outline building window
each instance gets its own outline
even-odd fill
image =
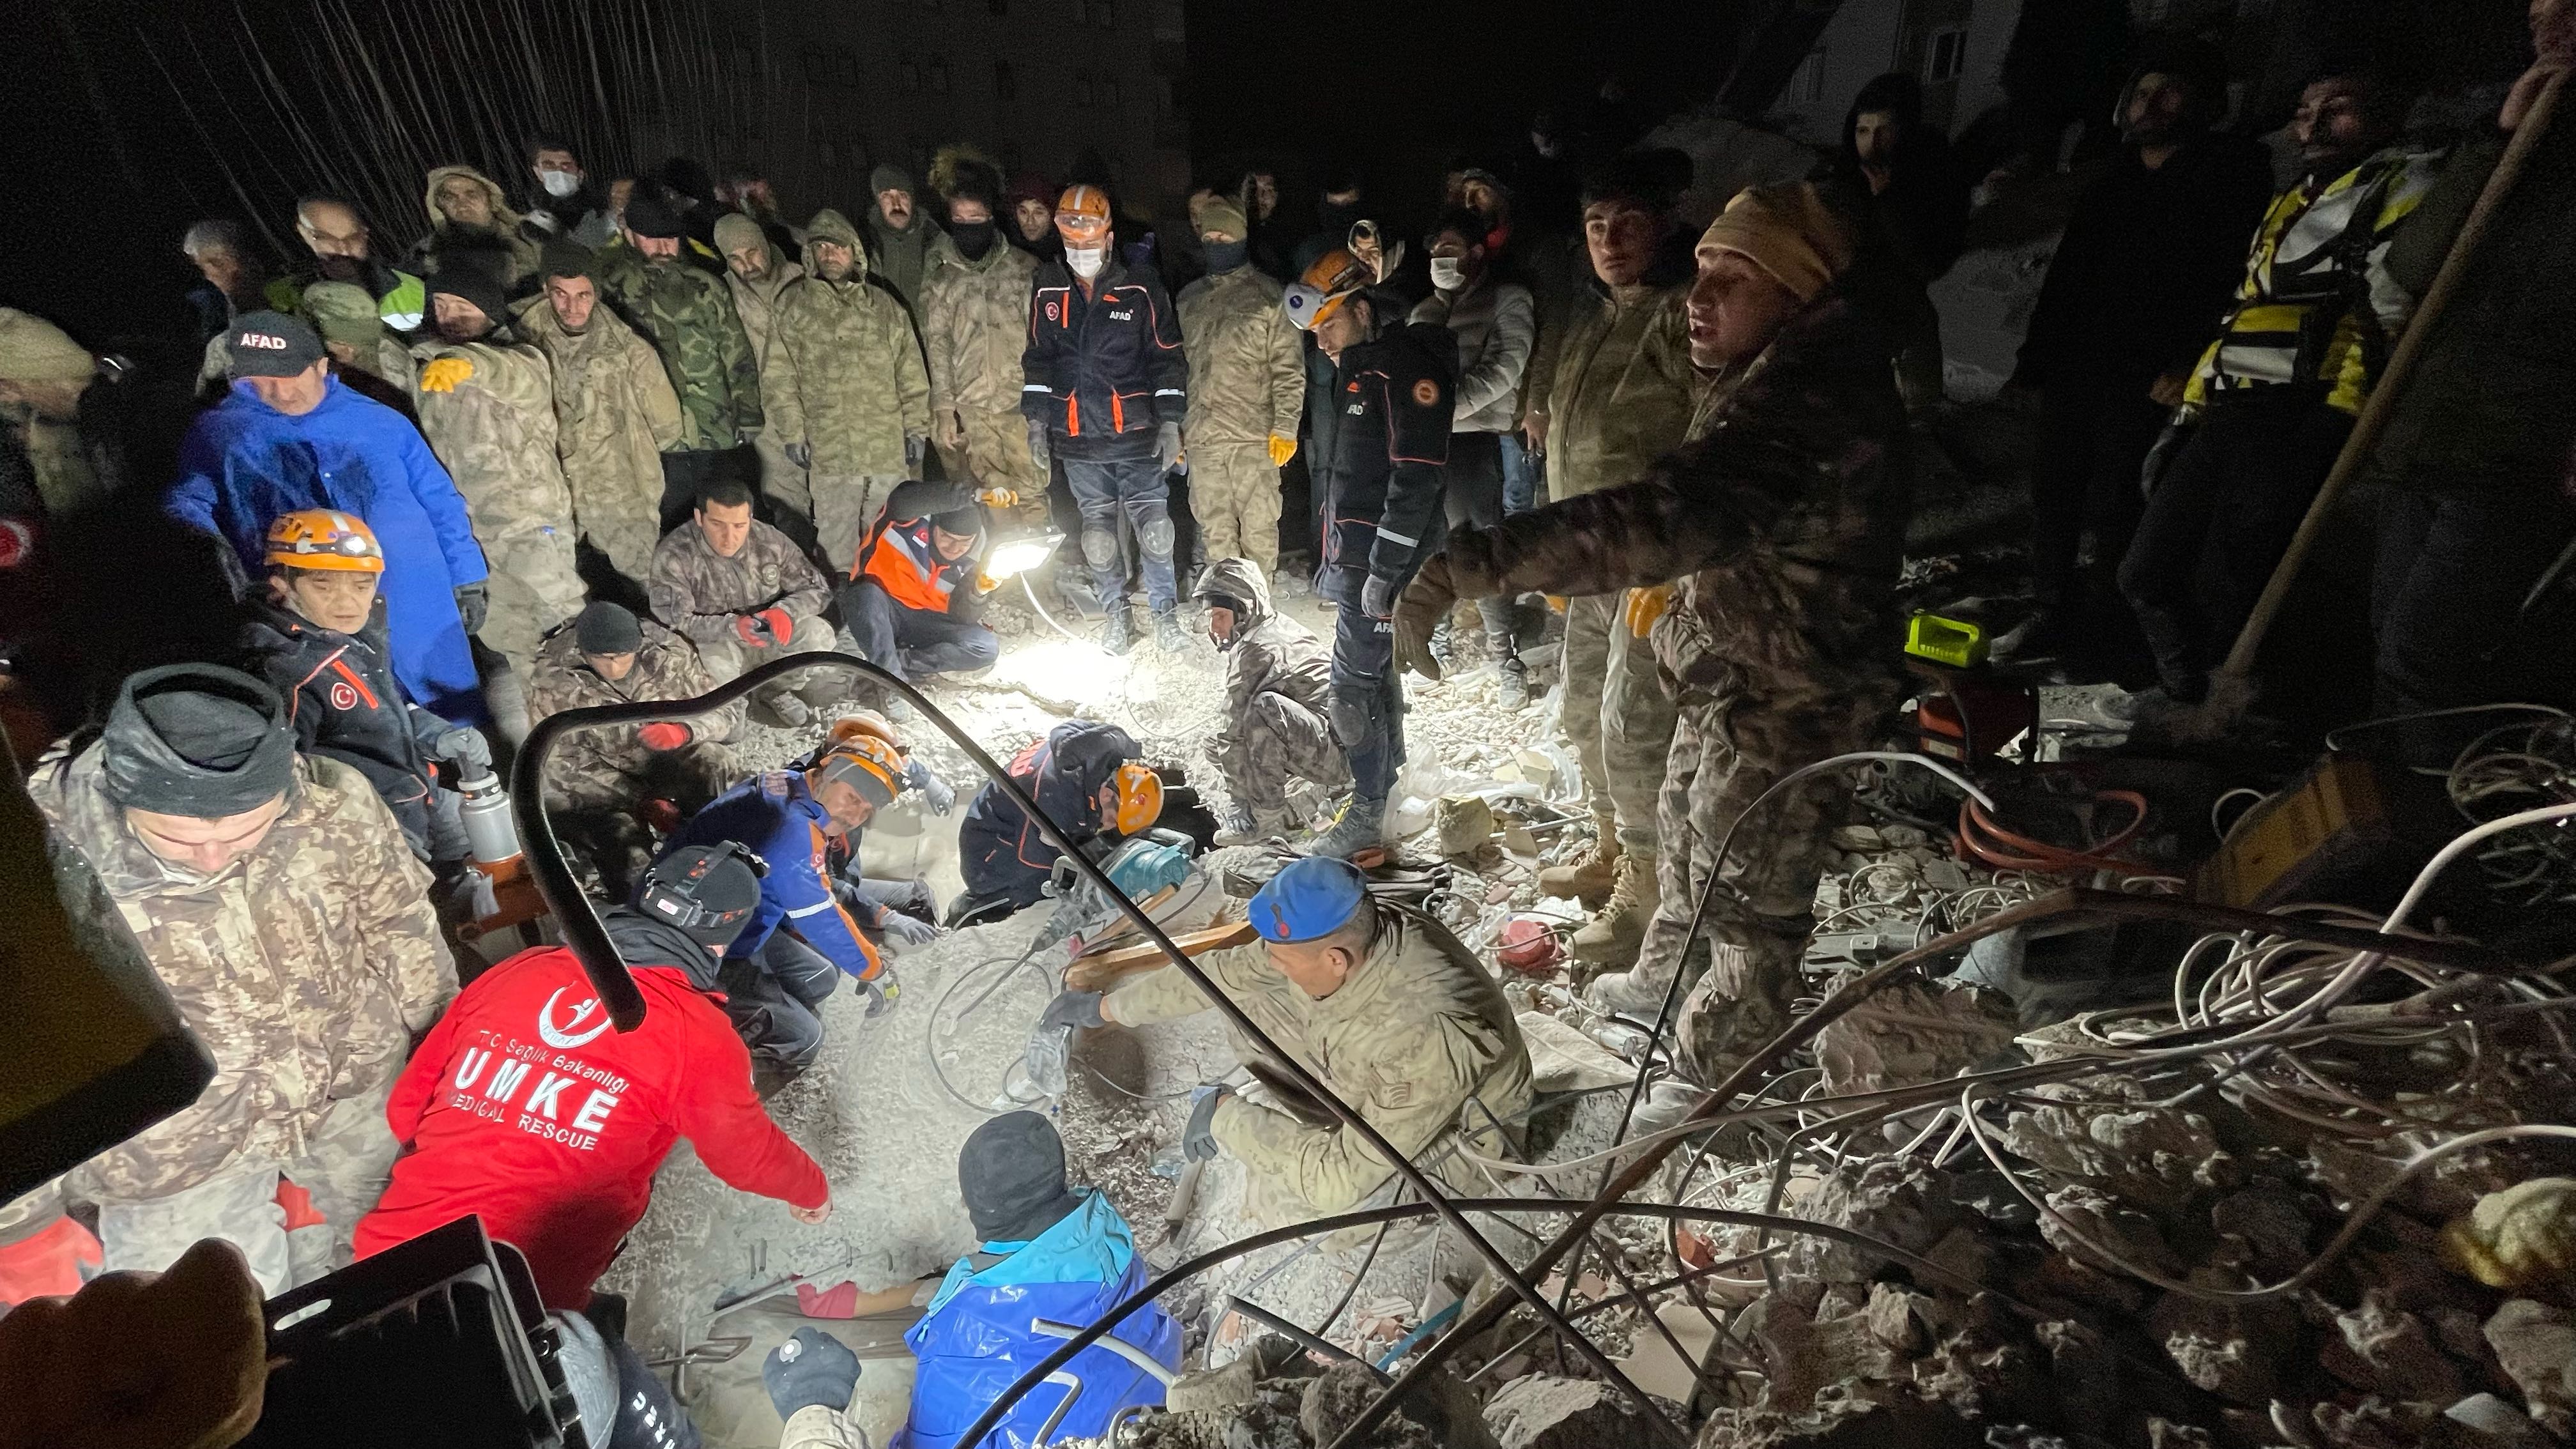
[[[949,72],[944,59],[933,57],[924,68],[924,79],[929,90],[935,93],[945,94],[950,90]]]
[[[1967,35],[1965,29],[1953,28],[1935,32],[1927,39],[1925,80],[1933,82],[1957,79],[1964,72]]]
[[[1825,50],[1820,46],[1809,52],[1793,75],[1786,89],[1789,97],[1795,102],[1810,103],[1820,101],[1823,97],[1825,73]]]
[[[1015,100],[1017,95],[1016,76],[1012,64],[1006,60],[997,60],[994,65],[994,86],[997,99],[1006,102]]]

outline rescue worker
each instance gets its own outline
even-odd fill
[[[240,1248],[265,1292],[273,1295],[345,1264],[351,1229],[380,1193],[398,1147],[383,1123],[384,1104],[414,1035],[429,1028],[455,991],[455,973],[428,897],[430,878],[367,777],[335,759],[298,756],[281,701],[267,685],[227,668],[188,663],[142,671],[126,680],[98,739],[80,748],[67,741],[39,760],[28,790],[50,826],[84,856],[216,1071],[196,1103],[73,1170],[63,1184],[69,1198],[95,1204],[106,1269],[163,1270],[200,1238],[223,1237]]]
[[[745,707],[738,702],[709,717],[588,729],[562,736],[546,759],[546,805],[560,832],[577,843],[598,872],[611,899],[626,899],[652,856],[651,824],[670,829],[737,782],[744,774],[731,747],[741,736]],[[566,709],[698,697],[716,687],[693,645],[686,639],[610,601],[588,604],[570,629],[559,630],[542,645],[527,691],[532,725]]]
[[[754,518],[750,490],[726,479],[710,486],[689,521],[670,531],[656,549],[648,586],[652,612],[662,623],[693,641],[713,681],[725,683],[782,655],[833,650],[832,632],[821,617],[831,595],[823,575],[779,530]],[[837,672],[808,674],[768,687],[754,700],[789,728],[811,723],[814,710],[836,703],[847,693],[847,678]]]
[[[81,402],[99,373],[96,358],[51,322],[17,309],[0,308],[0,436],[0,467],[11,486],[12,508],[38,503],[47,516],[57,518],[89,504],[106,500],[114,475],[81,426]]]
[[[522,218],[508,206],[505,194],[497,184],[470,166],[450,165],[433,168],[427,176],[424,204],[430,228],[414,246],[411,257],[415,269],[426,279],[460,265],[476,268],[494,279],[507,297],[523,296],[535,289],[539,263],[537,245],[521,234]]]
[[[1495,275],[1488,229],[1481,214],[1461,208],[1444,217],[1426,242],[1434,293],[1413,308],[1411,322],[1445,327],[1453,334],[1459,354],[1457,392],[1444,496],[1446,524],[1492,526],[1504,517],[1507,480],[1503,439],[1518,427],[1518,401],[1536,331],[1535,302],[1527,286]],[[1497,706],[1518,710],[1528,701],[1527,670],[1517,650],[1518,611],[1509,597],[1476,600],[1487,643],[1498,669]],[[1491,176],[1470,170],[1478,185],[1491,195]]]
[[[269,530],[267,593],[248,600],[241,644],[246,670],[266,680],[285,701],[289,726],[301,754],[335,759],[367,777],[392,812],[414,854],[444,878],[469,856],[455,789],[441,786],[435,764],[447,761],[461,780],[491,776],[489,743],[471,726],[455,725],[410,702],[388,661],[378,584],[386,565],[374,532],[356,516],[327,509],[283,514]]]
[[[830,1192],[821,1168],[767,1116],[754,1092],[748,1055],[715,997],[719,959],[756,916],[763,898],[756,855],[728,842],[673,851],[641,883],[633,905],[608,908],[601,924],[647,1004],[645,1022],[633,1032],[614,1031],[578,958],[560,944],[524,950],[475,977],[424,1041],[392,1092],[384,1113],[405,1150],[379,1203],[359,1224],[356,1251],[369,1257],[469,1214],[480,1215],[488,1234],[521,1250],[547,1309],[578,1312],[649,1204],[653,1179],[678,1137],[687,1139],[709,1171],[738,1190],[783,1201],[800,1223],[818,1224],[830,1216]]]
[[[1383,816],[1404,755],[1401,695],[1389,619],[1406,582],[1437,539],[1455,397],[1455,340],[1444,327],[1398,322],[1394,303],[1368,295],[1377,278],[1348,250],[1322,255],[1285,294],[1283,308],[1333,365],[1332,396],[1342,409],[1330,452],[1312,459],[1327,521],[1315,591],[1337,609],[1331,666],[1333,731],[1347,755],[1354,786],[1340,816],[1312,847],[1317,853],[1344,857],[1383,845]]]
[[[1261,566],[1249,559],[1229,558],[1212,563],[1195,596],[1209,609],[1209,632],[1226,660],[1226,708],[1223,726],[1208,746],[1232,803],[1216,843],[1226,846],[1284,834],[1304,825],[1288,803],[1287,785],[1300,777],[1336,794],[1349,786],[1348,766],[1331,727],[1331,656],[1321,640],[1302,623],[1275,610]]]
[[[351,203],[335,198],[317,196],[298,201],[295,218],[296,233],[313,257],[318,281],[358,284],[371,296],[384,327],[397,334],[410,334],[425,326],[428,303],[422,277],[394,267],[374,254],[370,229]]]
[[[918,471],[930,429],[928,378],[910,319],[885,290],[869,283],[869,258],[856,230],[836,212],[826,208],[808,222],[805,252],[808,276],[778,294],[774,343],[789,361],[787,382],[764,393],[770,427],[791,463],[809,471],[813,523],[819,544],[835,570],[848,570],[879,505],[895,485]]]
[[[737,451],[765,420],[757,361],[724,284],[681,258],[685,227],[668,204],[649,187],[637,189],[622,213],[619,236],[598,251],[593,275],[610,307],[657,351],[681,404],[683,420],[679,443],[662,451],[664,485],[659,521],[666,530],[683,519],[703,484],[720,477],[748,477],[758,461]]]
[[[542,637],[581,608],[586,590],[577,572],[572,499],[559,454],[551,371],[544,355],[505,326],[506,305],[491,278],[461,261],[434,274],[428,287],[436,336],[413,346],[419,366],[415,390],[422,431],[455,480],[490,568],[488,610],[475,635],[508,662],[508,672],[486,681],[497,725],[515,743],[525,732],[524,684]]]
[[[1184,287],[1177,304],[1189,362],[1188,408],[1182,436],[1189,469],[1189,497],[1203,559],[1247,559],[1266,574],[1276,569],[1281,495],[1279,471],[1295,453],[1305,391],[1304,355],[1298,332],[1280,307],[1283,285],[1248,263],[1249,226],[1237,201],[1215,196],[1194,207],[1193,218],[1207,256],[1208,274]]]
[[[1490,1157],[1516,1150],[1507,1128],[1530,1105],[1533,1069],[1515,1017],[1496,980],[1448,929],[1422,911],[1371,898],[1362,872],[1344,860],[1311,855],[1285,865],[1244,908],[1260,943],[1209,952],[1195,962],[1237,1008],[1406,1157],[1463,1192],[1486,1190],[1484,1178],[1442,1149],[1457,1142]],[[1254,1088],[1199,1087],[1182,1142],[1191,1161],[1230,1155],[1246,1168],[1248,1213],[1271,1225],[1350,1211],[1380,1195],[1395,1176],[1394,1166],[1319,1103],[1305,1101],[1288,1082],[1257,1073]],[[1050,1004],[1040,1026],[1145,1026],[1212,1009],[1208,996],[1176,967],[1129,977],[1107,994],[1067,990]],[[1237,1034],[1236,1052],[1247,1064],[1257,1060],[1253,1045]]]
[[[1011,760],[1007,772],[1078,848],[1134,835],[1152,826],[1161,816],[1163,789],[1160,777],[1141,761],[1142,752],[1125,730],[1106,724],[1075,719],[1058,725]],[[966,890],[949,907],[950,926],[1001,919],[1039,902],[1061,851],[999,784],[988,782],[973,797],[959,832],[959,866]]]
[[[963,158],[955,164],[947,200],[949,227],[929,242],[921,295],[922,341],[927,354],[932,437],[948,480],[1013,491],[1025,500],[1039,500],[1048,486],[1047,472],[1030,453],[1029,430],[1019,412],[1024,351],[1037,260],[1021,247],[1000,243],[995,210],[1001,206],[1001,180],[989,165]]]
[[[1827,773],[1773,799],[1737,830],[1735,821],[1779,778],[1814,761],[1863,747],[1900,695],[1901,620],[1893,597],[1912,489],[1906,414],[1893,379],[1884,324],[1857,304],[1877,283],[1847,275],[1855,246],[1844,224],[1808,182],[1741,192],[1700,239],[1689,316],[1692,361],[1710,377],[1685,446],[1630,483],[1561,501],[1487,529],[1461,530],[1416,584],[1401,613],[1408,664],[1436,671],[1421,649],[1430,621],[1454,594],[1528,588],[1577,595],[1634,589],[1629,629],[1650,635],[1658,669],[1681,703],[1656,826],[1664,846],[1658,907],[1633,970],[1596,979],[1592,998],[1604,1007],[1653,1019],[1677,971],[1703,889],[1717,875],[1707,923],[1711,968],[1685,1003],[1678,1034],[1694,1079],[1713,1082],[1786,1023],[1812,921],[1808,913],[1848,788]],[[1729,829],[1736,829],[1725,861],[1714,857]]]
[[[863,654],[911,684],[932,673],[981,671],[995,664],[1001,651],[997,635],[979,620],[983,599],[998,583],[981,569],[987,506],[1007,507],[1018,500],[1007,490],[911,480],[894,487],[861,544],[848,583],[841,591],[842,613]]]
[[[836,742],[804,770],[764,771],[718,797],[675,832],[656,869],[688,850],[736,841],[766,861],[756,909],[726,951],[720,976],[726,1011],[758,1062],[777,1072],[792,1073],[809,1066],[820,1051],[824,1031],[817,1010],[844,974],[859,982],[869,996],[871,1017],[892,1004],[898,989],[889,965],[835,890],[834,853],[857,857],[860,831],[910,783],[906,765],[883,740],[860,735]]]
[[[1023,355],[1021,409],[1027,419],[1031,452],[1058,461],[1081,514],[1080,546],[1105,616],[1100,642],[1114,654],[1125,654],[1135,635],[1118,532],[1121,515],[1134,530],[1159,647],[1170,653],[1187,647],[1177,620],[1178,594],[1165,475],[1180,462],[1189,371],[1177,317],[1154,272],[1131,269],[1112,254],[1109,201],[1097,187],[1077,184],[1058,199],[1056,222],[1065,246],[1063,259],[1042,264],[1036,279],[1028,341]]]
[[[764,398],[794,385],[791,360],[776,340],[776,305],[786,289],[807,275],[803,267],[782,250],[753,218],[737,213],[718,218],[712,230],[726,267],[725,284],[753,354]],[[788,530],[799,545],[811,551],[813,506],[807,470],[787,457],[776,429],[764,427],[753,437],[767,521]]]
[[[551,372],[558,452],[578,532],[622,575],[639,583],[647,578],[660,536],[661,450],[679,443],[683,422],[678,398],[656,352],[611,309],[602,305],[590,255],[558,242],[544,250],[542,296],[519,310],[517,327],[545,356]]]
[[[255,313],[230,335],[232,388],[222,401],[193,420],[179,452],[179,477],[165,505],[174,518],[226,542],[241,579],[264,574],[267,528],[278,515],[304,508],[332,508],[364,519],[383,545],[387,569],[380,577],[393,668],[411,699],[451,722],[468,723],[486,719],[468,635],[482,624],[488,598],[486,565],[463,498],[420,431],[394,411],[364,399],[331,376],[323,343],[304,322],[278,313]]]
[[[1686,310],[1693,272],[1674,215],[1676,168],[1644,152],[1618,157],[1586,178],[1582,191],[1583,245],[1591,266],[1577,320],[1556,350],[1545,404],[1533,403],[1532,445],[1545,451],[1549,496],[1557,502],[1632,483],[1685,437],[1699,386],[1689,351]],[[1540,887],[1548,895],[1576,898],[1599,911],[1571,943],[1578,960],[1598,966],[1631,962],[1658,902],[1657,800],[1675,720],[1675,704],[1657,676],[1641,633],[1628,624],[1629,599],[1613,590],[1568,599],[1562,649],[1561,725],[1574,747],[1596,829],[1591,854],[1541,872]]]
[[[917,203],[917,193],[911,174],[901,166],[888,161],[873,167],[868,185],[873,201],[866,217],[868,225],[868,251],[878,275],[902,300],[912,321],[918,326],[929,243],[940,228]]]

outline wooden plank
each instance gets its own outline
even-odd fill
[[[1103,991],[1126,976],[1169,964],[1169,958],[1158,944],[1146,942],[1083,955],[1071,963],[1066,972],[1066,985],[1074,990]],[[1200,930],[1177,934],[1172,938],[1185,954],[1194,958],[1212,951],[1246,944],[1258,938],[1249,922],[1240,920]]]

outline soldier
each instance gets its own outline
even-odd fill
[[[456,482],[491,570],[489,608],[476,635],[510,664],[506,675],[486,681],[497,725],[513,742],[525,736],[524,684],[541,638],[580,609],[586,592],[576,568],[572,499],[560,460],[551,373],[544,355],[501,324],[506,305],[491,278],[469,266],[455,264],[430,280],[430,298],[437,337],[415,345],[416,401],[423,432]]]
[[[401,411],[410,410],[409,390],[413,369],[409,348],[387,330],[377,302],[357,283],[322,281],[305,286],[297,310],[321,337],[334,365],[333,374],[355,389],[391,407],[398,398]]]
[[[1335,794],[1349,786],[1349,775],[1342,749],[1331,730],[1331,657],[1321,641],[1301,623],[1275,611],[1261,567],[1248,559],[1228,558],[1212,563],[1195,596],[1209,608],[1209,632],[1227,658],[1225,723],[1209,747],[1232,801],[1219,845],[1238,844],[1287,833],[1302,824],[1288,804],[1286,786],[1301,777]]]
[[[611,307],[657,351],[682,406],[683,420],[679,443],[663,450],[664,487],[659,520],[666,530],[685,516],[703,483],[719,476],[746,476],[757,461],[733,454],[764,422],[759,370],[749,340],[723,283],[680,258],[685,228],[679,216],[649,188],[639,188],[623,208],[619,236],[598,252],[593,276]]]
[[[537,245],[521,234],[522,218],[509,207],[502,188],[474,168],[458,165],[434,167],[428,174],[424,204],[430,227],[413,249],[414,268],[426,278],[461,265],[476,268],[497,281],[506,296],[521,296],[535,289],[538,263]]]
[[[869,282],[867,252],[856,230],[835,211],[825,209],[808,222],[806,250],[808,276],[779,294],[775,343],[789,360],[789,383],[766,394],[771,427],[791,463],[809,470],[815,532],[834,569],[847,572],[878,506],[897,484],[918,470],[930,428],[927,375],[908,314],[886,290]]]
[[[1559,502],[1491,528],[1457,532],[1406,597],[1400,621],[1408,665],[1437,673],[1422,648],[1431,620],[1457,595],[1529,589],[1580,595],[1632,589],[1662,675],[1679,691],[1680,711],[1656,825],[1664,844],[1659,904],[1633,971],[1600,977],[1591,993],[1604,1007],[1653,1017],[1677,971],[1701,893],[1717,875],[1709,916],[1710,970],[1685,1004],[1679,1036],[1693,1079],[1713,1082],[1785,1024],[1812,920],[1808,913],[1846,786],[1824,775],[1768,803],[1736,833],[1724,862],[1714,859],[1720,841],[1772,783],[1812,762],[1862,747],[1901,693],[1894,589],[1911,494],[1908,434],[1883,325],[1860,305],[1871,284],[1845,277],[1854,241],[1809,183],[1744,191],[1702,236],[1688,316],[1692,362],[1711,377],[1689,429],[1692,442],[1630,483]]]
[[[919,206],[912,176],[906,168],[888,161],[872,168],[869,187],[874,203],[867,212],[870,246],[881,278],[902,300],[917,326],[929,239],[940,230],[936,222]]]
[[[625,899],[652,854],[651,821],[669,829],[733,785],[743,774],[731,747],[740,737],[745,709],[740,703],[693,721],[589,728],[563,737],[548,758],[545,783],[547,810],[562,817],[560,829],[583,845],[612,899]],[[571,629],[557,631],[542,647],[527,691],[532,724],[571,708],[697,697],[716,686],[690,641],[610,601],[587,605]]]
[[[1526,1045],[1498,983],[1450,931],[1419,910],[1371,899],[1360,870],[1337,858],[1305,857],[1285,866],[1251,898],[1245,912],[1262,944],[1208,952],[1196,964],[1273,1040],[1406,1156],[1464,1192],[1483,1191],[1484,1180],[1442,1149],[1457,1140],[1461,1115],[1480,1125],[1464,1135],[1465,1146],[1485,1155],[1507,1155],[1514,1146],[1499,1124],[1515,1120],[1531,1100],[1532,1069]],[[1247,1206],[1261,1220],[1280,1223],[1350,1211],[1380,1192],[1394,1176],[1394,1166],[1319,1105],[1290,1096],[1293,1088],[1256,1073],[1256,1086],[1242,1094],[1227,1086],[1198,1088],[1183,1143],[1190,1160],[1233,1155],[1248,1171]],[[1041,1026],[1143,1026],[1210,1010],[1208,996],[1178,969],[1169,967],[1129,979],[1107,994],[1067,991],[1050,1004]],[[1237,1040],[1238,1055],[1255,1061],[1249,1042]]]
[[[1201,556],[1208,560],[1242,558],[1266,574],[1276,569],[1281,495],[1279,471],[1294,453],[1305,392],[1304,356],[1297,330],[1280,307],[1283,285],[1247,263],[1249,229],[1240,205],[1228,198],[1211,198],[1195,208],[1193,220],[1207,252],[1209,274],[1184,288],[1177,304],[1190,365],[1189,402],[1183,437],[1189,468],[1191,510],[1198,523]]]
[[[794,385],[791,361],[777,343],[775,323],[777,302],[786,288],[807,275],[803,267],[781,250],[756,220],[735,212],[716,220],[712,231],[726,267],[725,283],[754,356],[764,398]],[[754,438],[767,520],[784,528],[802,546],[812,549],[812,500],[806,468],[788,459],[776,428],[763,427]]]
[[[455,991],[455,974],[428,897],[430,879],[367,777],[333,759],[298,756],[277,693],[255,679],[217,666],[179,665],[144,671],[126,680],[99,739],[76,751],[67,741],[40,760],[28,788],[50,825],[85,857],[192,1032],[214,1058],[216,1075],[195,1104],[72,1171],[64,1185],[70,1197],[96,1204],[107,1269],[163,1270],[201,1237],[222,1237],[240,1247],[267,1293],[279,1293],[348,1261],[349,1232],[380,1194],[397,1149],[382,1113],[413,1034],[428,1029]]]
[[[833,631],[821,620],[830,592],[822,573],[779,530],[752,517],[751,491],[739,482],[722,480],[710,485],[689,521],[667,534],[656,549],[648,589],[654,616],[695,643],[711,678],[721,684],[784,655],[834,650]],[[765,690],[757,702],[790,728],[811,723],[814,710],[836,704],[847,692],[847,676],[837,673],[808,674]]]
[[[0,466],[9,482],[18,485],[6,507],[37,503],[54,518],[108,496],[113,476],[102,477],[101,457],[80,424],[81,401],[98,374],[96,358],[53,324],[17,309],[0,308]]]
[[[517,325],[551,365],[558,449],[578,530],[621,574],[639,583],[647,577],[660,535],[661,451],[679,442],[682,422],[678,398],[656,352],[611,310],[601,305],[589,253],[559,242],[545,248],[543,296],[520,310]]]
[[[932,435],[948,480],[1013,491],[1025,500],[1038,501],[1047,489],[1047,469],[1030,453],[1028,428],[1018,412],[1036,258],[1018,246],[999,244],[995,211],[1001,204],[1001,181],[990,166],[968,158],[956,162],[948,196],[949,227],[930,241],[921,298],[922,340],[927,351]]]

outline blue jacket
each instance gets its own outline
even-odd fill
[[[1064,1339],[1034,1330],[1033,1319],[1087,1328],[1147,1281],[1128,1225],[1102,1195],[1093,1191],[1077,1209],[1026,1243],[986,1243],[984,1252],[1008,1255],[979,1271],[970,1257],[954,1265],[927,1313],[905,1336],[919,1360],[908,1425],[891,1440],[891,1449],[954,1449],[960,1436],[1022,1373],[1062,1345]],[[1162,1383],[1114,1352],[1094,1344],[1076,1355],[1060,1371],[1079,1379],[1081,1386],[1050,1441],[1103,1435],[1112,1416],[1123,1407],[1164,1403]],[[1029,1449],[1068,1391],[1052,1380],[1031,1390],[981,1442],[980,1449]],[[1113,1327],[1114,1335],[1175,1372],[1181,1362],[1181,1328],[1159,1305],[1147,1304]]]
[[[195,418],[180,448],[180,476],[166,503],[172,517],[229,543],[249,579],[263,579],[266,530],[279,515],[323,506],[355,514],[375,531],[387,561],[381,581],[393,669],[412,699],[451,722],[478,723],[486,719],[473,658],[453,596],[456,587],[485,580],[488,572],[461,496],[417,428],[398,413],[351,391],[332,377],[322,403],[304,416],[286,416],[263,404],[247,383],[236,383],[222,402]]]
[[[837,899],[832,888],[830,820],[799,770],[778,770],[758,774],[718,796],[674,834],[664,848],[665,855],[684,846],[712,846],[727,840],[741,843],[767,862],[759,906],[728,953],[737,958],[752,957],[782,924],[848,975],[870,981],[883,970],[882,960]],[[856,858],[857,838],[849,840],[850,857]]]
[[[1055,726],[1046,739],[1010,761],[1009,773],[1078,846],[1102,833],[1096,798],[1121,763],[1141,758],[1141,750],[1124,730],[1101,723],[1073,721]],[[974,797],[959,830],[960,872],[971,897],[1008,897],[1021,909],[1037,903],[1059,853],[1022,809],[996,783],[986,783]]]

